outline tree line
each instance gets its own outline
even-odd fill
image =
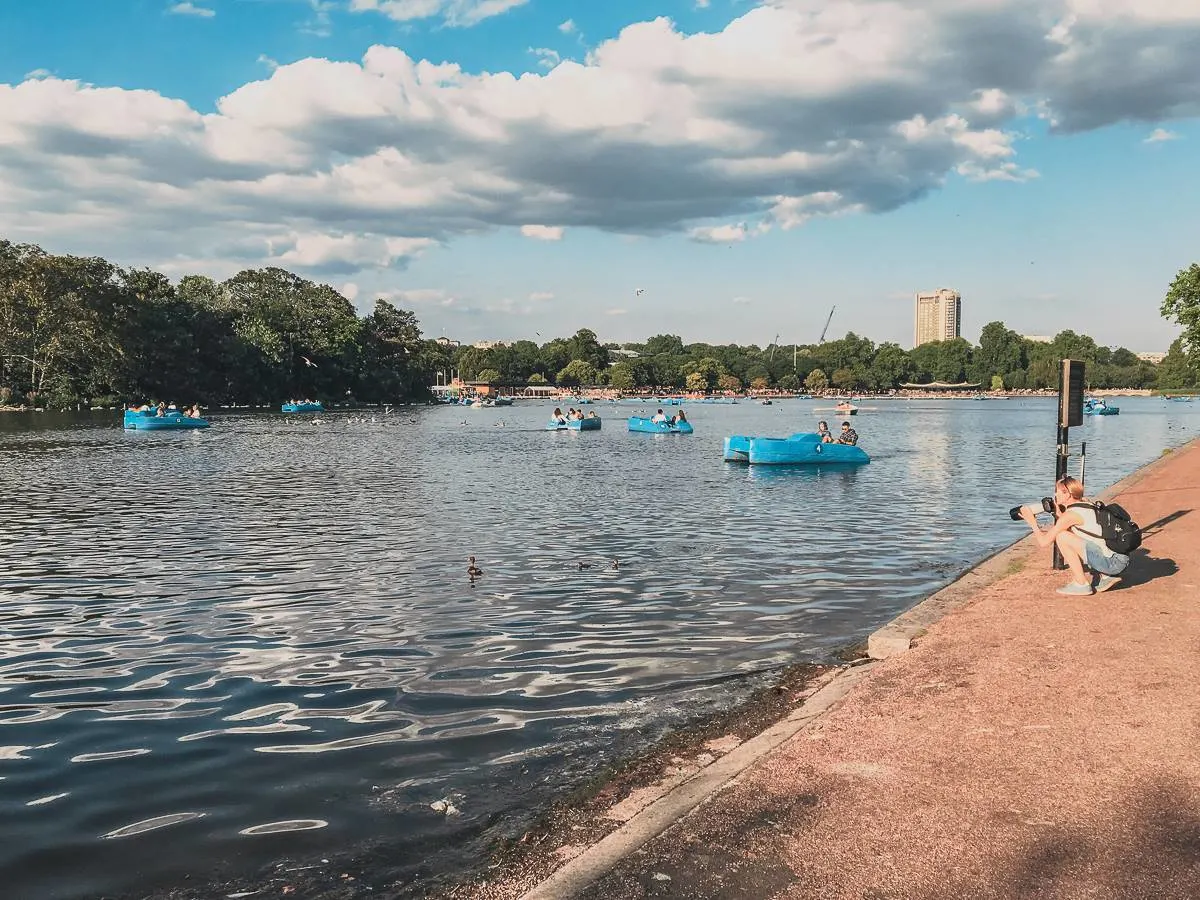
[[[422,337],[415,315],[380,299],[370,315],[359,318],[349,300],[328,285],[318,284],[278,268],[246,270],[222,282],[195,274],[175,283],[152,269],[123,269],[101,258],[52,255],[37,246],[0,241],[0,403],[63,407],[80,404],[109,405],[154,398],[217,405],[227,403],[275,403],[291,397],[349,398],[370,403],[427,397],[434,371],[450,366],[448,349]]]
[[[570,338],[559,338],[540,346],[528,340],[491,348],[461,347],[454,352],[454,363],[464,380],[498,384],[551,383],[567,387],[603,385],[627,391],[646,387],[698,391],[737,391],[745,389],[887,391],[908,383],[979,383],[986,389],[1057,389],[1061,359],[1084,359],[1091,388],[1188,388],[1198,382],[1178,340],[1160,366],[1140,359],[1130,349],[1099,346],[1092,338],[1066,329],[1048,342],[1028,340],[996,321],[985,326],[977,346],[964,339],[927,343],[908,351],[892,342],[877,344],[852,332],[842,338],[818,344],[778,346],[687,344],[678,335],[660,334],[642,343],[601,344],[594,332],[584,328]]]
[[[153,398],[217,405],[228,403],[273,403],[292,397],[387,402],[427,398],[438,376],[456,372],[465,380],[511,385],[544,383],[568,387],[604,385],[623,390],[650,388],[699,391],[759,389],[868,391],[893,389],[905,383],[974,382],[993,389],[1055,389],[1062,357],[1085,360],[1091,388],[1189,389],[1200,384],[1200,266],[1181,271],[1161,310],[1186,328],[1159,366],[1139,359],[1128,349],[1101,346],[1088,336],[1064,330],[1047,343],[1027,340],[997,321],[985,326],[977,346],[962,338],[908,349],[849,333],[839,339],[808,345],[686,344],[678,335],[660,334],[639,343],[603,344],[589,328],[540,344],[526,340],[489,348],[448,346],[423,337],[415,315],[381,299],[364,318],[337,290],[279,268],[247,269],[222,282],[194,274],[175,283],[154,270],[121,268],[102,258],[50,254],[37,246],[0,240],[0,403],[63,407],[81,404],[108,405]]]

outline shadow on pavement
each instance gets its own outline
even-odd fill
[[[997,867],[986,886],[951,884],[948,891],[927,895],[927,900],[968,897],[989,898],[1051,898],[1100,897],[1116,900],[1194,900],[1200,893],[1200,816],[1194,800],[1195,787],[1185,779],[1168,773],[1112,801],[1108,808],[1110,815],[1088,823],[1070,822],[1046,823],[1046,832],[1019,850],[1011,864]]]
[[[1169,577],[1174,575],[1180,570],[1174,559],[1163,557],[1152,557],[1145,549],[1139,549],[1132,554],[1130,563],[1118,582],[1111,590],[1115,591],[1125,589],[1144,584],[1157,579]]]

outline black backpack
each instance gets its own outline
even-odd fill
[[[1072,504],[1072,506],[1082,506],[1094,508],[1100,535],[1081,529],[1079,530],[1093,537],[1100,537],[1111,551],[1126,555],[1141,546],[1142,540],[1141,529],[1131,518],[1127,511],[1118,504],[1106,504],[1098,501],[1093,504]]]

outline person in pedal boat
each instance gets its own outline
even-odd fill
[[[1085,498],[1082,482],[1068,475],[1056,483],[1054,500],[1060,514],[1053,525],[1043,530],[1038,524],[1034,509],[1022,506],[1021,516],[1032,528],[1038,544],[1043,547],[1056,544],[1071,574],[1071,581],[1056,591],[1063,595],[1089,595],[1109,589],[1129,565],[1130,556],[1111,550],[1105,543],[1092,501]],[[1088,568],[1100,576],[1094,588]]]

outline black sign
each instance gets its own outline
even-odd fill
[[[1063,427],[1081,426],[1083,422],[1083,404],[1085,385],[1085,364],[1081,361],[1063,359],[1062,364],[1059,404],[1059,425]]]

